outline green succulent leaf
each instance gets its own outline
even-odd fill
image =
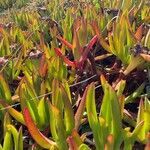
[[[11,132],[7,131],[5,134],[4,138],[3,149],[4,150],[11,150],[13,146],[13,140],[12,142]]]
[[[12,103],[11,94],[9,87],[7,83],[2,74],[0,74],[0,92],[1,90],[0,94],[0,98],[3,99],[8,103]]]

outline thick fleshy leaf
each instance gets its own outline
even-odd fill
[[[52,104],[58,108],[62,107],[63,103],[59,100],[61,99],[60,96],[59,83],[59,81],[55,79],[52,81]],[[61,103],[60,105],[58,104]],[[56,89],[57,89],[57,90],[56,91]]]
[[[90,41],[85,49],[82,54],[80,58],[78,63],[78,67],[82,68],[83,65],[85,61],[86,60],[89,53],[92,49],[93,47],[96,43],[98,39],[97,35],[95,35]]]
[[[145,39],[144,46],[150,47],[150,30],[149,30],[146,35]]]
[[[123,115],[123,120],[129,124],[130,125],[134,127],[136,126],[136,122],[129,112],[125,109],[124,108]]]
[[[139,139],[142,141],[145,139],[145,128],[144,127],[146,122],[145,121],[145,114],[144,103],[142,99],[140,101],[138,114],[137,119],[137,125],[141,123],[139,122],[143,122],[144,120],[144,125],[141,130],[138,134]]]
[[[126,75],[127,75],[136,68],[143,63],[144,63],[144,59],[140,56],[135,56],[137,57],[133,57],[130,62],[130,63],[127,67],[123,73]]]
[[[132,149],[133,146],[136,140],[137,142],[138,138],[138,137],[140,133],[142,130],[142,128],[144,124],[143,120],[142,122],[141,122],[138,124],[137,125],[133,131],[132,134],[129,130],[129,129],[126,128],[124,131],[125,131],[124,134],[125,132],[124,139],[124,149]]]
[[[105,145],[105,150],[113,150],[114,140],[114,138],[112,134],[109,134],[107,137],[107,141]]]
[[[4,150],[12,150],[13,145],[12,136],[11,138],[11,133],[8,131],[7,131],[4,138],[3,149]]]
[[[118,97],[122,95],[125,88],[126,82],[125,80],[122,80],[116,85],[115,90],[117,90],[117,95]]]
[[[62,150],[66,150],[68,149],[67,142],[66,143],[67,136],[65,130],[65,126],[63,120],[62,114],[61,113],[56,107],[49,103],[50,120],[50,126],[52,134],[53,135],[59,149]]]
[[[144,143],[146,135],[150,129],[150,125],[149,127],[150,122],[149,121],[150,113],[146,111],[148,110],[145,109],[144,103],[146,103],[142,101],[144,100],[141,99],[139,107],[138,115],[137,120],[137,125],[141,123],[139,122],[144,122],[144,125],[143,125],[141,130],[140,131],[138,135],[138,139],[139,137],[140,141],[143,141]]]
[[[65,56],[64,56],[59,48],[54,48],[55,51],[58,56],[61,57],[66,64],[74,68],[76,67],[76,62],[72,61],[71,61]]]
[[[150,62],[150,55],[141,53],[140,55],[145,61]]]
[[[86,145],[85,144],[81,144],[79,148],[79,150],[90,150],[90,148]]]
[[[71,104],[72,104],[71,93],[70,86],[67,80],[63,80],[63,87],[64,87],[69,99]]]
[[[26,123],[26,125],[32,137],[37,143],[38,144],[42,147],[48,149],[49,149],[53,146],[56,146],[56,143],[44,136],[39,130],[36,126],[32,118],[31,117],[30,113],[28,109],[29,108],[24,108],[23,111],[24,118]]]
[[[3,108],[7,107],[7,109],[10,115],[16,119],[16,120],[24,125],[25,125],[25,123],[22,113],[19,112],[15,109],[9,105],[7,105],[4,101],[0,100],[0,104],[1,104],[5,107]]]
[[[78,149],[82,143],[82,141],[79,135],[76,130],[73,130],[71,134],[67,139],[68,145],[69,143],[69,148],[72,149]]]
[[[67,142],[69,146],[69,149],[74,150],[78,149],[77,148],[77,146],[75,142],[71,136],[70,135],[67,139]]]
[[[23,150],[23,140],[22,129],[22,125],[19,129],[18,138],[18,150]]]
[[[3,150],[1,143],[0,145],[0,150]]]
[[[87,89],[86,87],[86,90],[85,90],[79,105],[75,115],[75,128],[77,131],[80,125],[83,113],[85,109],[86,99]]]
[[[53,137],[55,141],[59,138],[58,137],[56,129],[56,122],[55,113],[54,109],[57,109],[49,102],[48,101],[49,107],[49,111],[50,117],[49,122],[50,120],[50,128],[52,136]],[[62,125],[61,124],[61,126],[62,126]]]
[[[81,50],[80,52],[81,47],[78,33],[79,29],[81,25],[81,20],[78,16],[77,20],[76,18],[73,24],[73,40],[72,38],[73,42],[73,45],[72,43],[73,47],[73,52],[75,59],[79,59],[79,58],[81,54]]]
[[[143,83],[130,95],[125,98],[125,104],[130,103],[132,103],[135,99],[136,101],[136,98],[140,96],[143,91],[145,87],[146,83],[145,82]]]
[[[0,94],[0,98],[4,99],[7,103],[11,103],[12,102],[11,95],[9,87],[4,78],[1,73],[0,75],[0,92],[1,90]]]
[[[116,148],[120,147],[121,144],[123,139],[121,138],[123,138],[122,135],[122,130],[121,126],[122,128],[121,112],[119,102],[115,94],[114,95],[114,96],[111,103],[112,115],[112,119],[113,123],[112,128],[114,139],[114,149],[118,149]]]
[[[74,129],[71,134],[71,135],[73,138],[78,147],[82,144],[82,140],[81,140],[80,136],[76,130]]]
[[[83,15],[81,18],[81,25],[79,31],[78,29],[79,33],[78,31],[79,35],[79,37],[81,46],[82,46],[86,45],[88,37],[88,23],[86,22],[88,22],[86,17],[85,19]]]
[[[95,57],[95,61],[100,60],[102,60],[108,57],[112,56],[112,54],[102,54],[104,55],[97,56]]]
[[[96,109],[95,100],[95,90],[94,92],[95,88],[94,83],[91,83],[87,88],[86,100],[86,104],[87,114],[93,114],[93,116],[96,122],[98,122]],[[92,124],[92,121],[89,117],[89,123]]]
[[[97,115],[96,109],[95,98],[95,88],[94,83],[92,83],[87,87],[86,102],[86,107],[88,119],[91,129],[92,129],[95,142],[97,150],[98,149],[104,149],[103,136],[102,131],[100,127],[99,121]]]
[[[142,121],[144,120],[144,108],[143,99],[140,100],[140,101],[138,113],[137,120],[137,124],[138,124]]]
[[[64,103],[64,111],[65,115],[64,113],[65,117],[64,115],[65,119],[64,117],[65,121],[66,129],[67,134],[71,134],[72,131],[75,125],[74,115],[71,103],[70,102],[69,98],[66,92],[64,87],[61,85],[60,86],[62,94],[63,98],[62,96]]]
[[[57,36],[58,39],[66,46],[72,50],[73,48],[72,44],[71,44],[62,37],[61,36]]]
[[[119,102],[121,115],[121,118],[123,118],[124,108],[125,100],[125,96],[123,95],[119,97]]]
[[[138,124],[137,125],[133,131],[131,135],[131,139],[132,141],[136,141],[138,137],[138,135],[142,130],[143,124],[144,126],[144,121],[142,121]]]
[[[11,124],[11,118],[8,112],[6,112],[4,116],[3,127],[3,129],[4,135],[7,131],[7,125]]]
[[[16,128],[12,125],[7,125],[7,130],[13,135],[14,143],[15,150],[18,150],[18,133]]]
[[[119,101],[116,94],[114,90],[108,83],[103,75],[101,75],[101,82],[103,89],[104,93],[104,97],[103,97],[101,109],[100,114],[101,118],[102,116],[106,122],[107,126],[108,124],[109,134],[111,134],[112,132],[114,139],[114,149],[118,149],[120,146],[123,139],[122,134],[122,130],[121,125],[122,127],[121,115],[121,111],[119,103]]]
[[[106,51],[111,52],[110,46],[109,46],[102,36],[102,35],[99,30],[98,27],[97,23],[93,21],[92,21],[91,25],[95,33],[98,37],[99,39],[99,41],[102,46]]]
[[[39,101],[38,106],[38,111],[41,123],[41,125],[43,128],[47,126],[49,121],[48,118],[49,118],[48,114],[49,115],[47,112],[46,107],[46,102],[44,98],[43,98]]]
[[[41,126],[41,122],[38,111],[38,105],[37,96],[32,84],[28,82],[28,80],[24,78],[26,80],[22,80],[24,81],[20,84],[19,90],[19,94],[21,106],[22,111],[23,111],[24,107],[28,106],[29,111],[30,109],[31,116],[32,116],[34,121],[36,122],[39,127]]]
[[[108,89],[108,85],[106,84],[108,84],[105,78],[103,78],[105,77],[101,75],[100,80],[101,78],[101,82],[104,92],[103,101],[101,107],[100,116],[103,117],[106,123],[106,125],[109,125],[108,129],[109,127],[109,133],[111,129],[112,114],[111,111],[110,96]]]

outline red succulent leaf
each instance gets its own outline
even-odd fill
[[[68,135],[67,142],[69,146],[69,149],[72,150],[77,150],[78,148],[82,143],[82,141],[77,131],[74,129],[71,134],[69,137]]]
[[[42,147],[48,149],[52,147],[52,146],[56,146],[56,143],[44,136],[39,130],[36,126],[33,120],[27,107],[26,106],[23,110],[23,113],[26,125],[32,137],[37,143],[38,144]]]
[[[60,57],[64,56],[63,55],[60,49],[58,48],[54,48],[56,54]]]
[[[57,56],[61,57],[66,64],[74,68],[78,67],[78,68],[82,69],[83,67],[83,65],[85,61],[87,58],[88,54],[92,49],[94,45],[98,40],[98,36],[96,35],[95,35],[88,44],[84,51],[83,52],[83,53],[78,62],[74,61],[70,61],[66,56],[64,56],[59,48],[54,48],[55,52],[56,52]]]
[[[62,37],[61,36],[57,36],[58,39],[65,45],[72,50],[73,48],[72,44],[71,44],[66,40]]]
[[[57,56],[61,57],[65,63],[69,66],[74,67],[72,68],[76,68],[76,62],[75,61],[71,61],[65,56],[64,56],[59,48],[54,48],[55,52],[56,52]]]
[[[67,139],[67,140],[69,147],[70,150],[76,150],[77,148],[77,146],[72,136],[69,136]]]
[[[98,40],[98,36],[96,34],[90,41],[88,44],[87,48],[91,50],[94,45]]]
[[[90,41],[87,46],[83,52],[83,53],[79,60],[79,65],[77,65],[81,67],[79,68],[82,68],[85,61],[86,60],[89,53],[92,49],[94,45],[94,43],[95,45],[98,40],[98,36],[96,34]]]

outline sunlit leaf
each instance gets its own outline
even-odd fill
[[[150,62],[150,55],[145,54],[141,53],[140,55],[145,61]]]
[[[112,54],[102,54],[104,55],[97,56],[95,57],[95,61],[100,60],[102,60],[110,56],[112,56]]]
[[[121,146],[120,145],[123,139],[122,130],[121,125],[122,127],[121,116],[121,111],[119,103],[119,101],[116,94],[114,90],[108,83],[103,75],[101,75],[101,82],[103,89],[104,93],[104,97],[103,97],[101,109],[100,114],[100,116],[104,118],[108,127],[108,132],[113,135],[114,139],[114,149],[116,149]]]
[[[90,149],[87,145],[83,144],[81,144],[81,147],[80,145],[79,150],[90,150]]]
[[[71,133],[75,125],[74,115],[72,107],[68,96],[63,86],[59,87],[61,88],[62,94],[63,98],[62,96],[64,103],[64,111],[65,115],[64,113],[65,116],[64,116],[66,128],[66,131],[69,135]]]
[[[7,125],[7,129],[13,136],[14,142],[15,150],[18,150],[18,133],[16,128],[12,125]]]
[[[39,130],[36,126],[32,118],[31,117],[30,113],[28,109],[29,108],[24,108],[23,113],[26,124],[27,127],[32,137],[40,146],[44,148],[49,149],[53,146],[56,146],[56,143],[44,136]]]
[[[11,143],[13,143],[11,135],[11,133],[7,131],[4,137],[3,150],[12,150],[13,144]]]
[[[67,139],[66,135],[65,128],[63,121],[62,115],[61,113],[56,107],[49,103],[50,120],[50,127],[52,131],[51,131],[54,137],[58,147],[63,150],[63,149],[66,150],[67,150],[67,146],[68,148],[66,141],[66,137]],[[55,120],[52,120],[53,119]]]
[[[144,59],[142,57],[138,56],[132,58],[130,63],[127,67],[123,73],[126,75],[127,75],[137,67],[143,63],[144,63]]]
[[[2,75],[1,73],[0,75],[0,92],[1,90],[0,94],[0,98],[6,100],[7,103],[11,103],[12,102],[10,90],[8,85],[6,81]]]
[[[41,123],[41,126],[44,127],[48,124],[49,120],[47,119],[49,118],[48,114],[49,116],[48,111],[46,108],[46,102],[44,98],[43,98],[39,101],[38,106],[38,111]]]
[[[24,119],[22,113],[17,111],[17,110],[12,107],[11,106],[6,104],[6,103],[1,100],[0,99],[0,103],[5,107],[3,108],[7,107],[7,109],[10,115],[16,119],[16,120],[24,125],[25,125]]]
[[[86,102],[86,107],[88,119],[90,126],[93,132],[94,139],[96,144],[96,148],[99,149],[103,149],[104,147],[103,139],[103,135],[100,127],[99,121],[97,115],[95,101],[95,88],[94,83],[92,83],[87,87]]]
[[[23,150],[23,140],[22,127],[19,128],[18,139],[18,148],[19,150]]]
[[[140,96],[144,89],[146,83],[145,82],[143,83],[130,95],[125,98],[125,104],[133,102],[135,99],[136,101],[136,98]]]

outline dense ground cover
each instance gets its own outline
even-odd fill
[[[0,150],[13,150],[32,149],[36,150],[47,149],[74,150],[78,149],[82,150],[95,149],[99,150],[140,149],[150,150],[150,102],[149,100],[150,94],[150,3],[146,0],[117,0],[111,1],[85,0],[71,1],[59,0],[36,1],[28,0],[1,0],[0,5],[0,107]]]

